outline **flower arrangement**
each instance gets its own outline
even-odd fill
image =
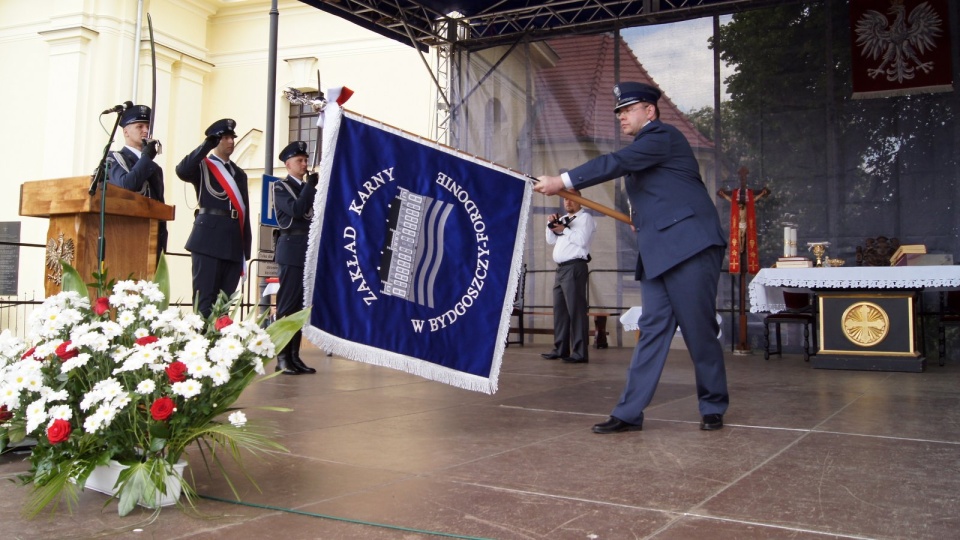
[[[88,287],[74,269],[65,263],[62,292],[51,297],[29,315],[26,343],[5,330],[0,335],[0,449],[29,437],[37,441],[30,455],[31,469],[19,480],[34,487],[24,512],[31,517],[65,498],[71,511],[79,488],[95,468],[114,460],[126,466],[118,481],[119,514],[127,515],[139,501],[153,501],[166,490],[165,480],[190,444],[197,443],[208,469],[212,461],[223,473],[221,455],[230,455],[242,469],[241,449],[254,453],[286,450],[259,431],[233,403],[258,376],[265,375],[264,364],[305,324],[307,310],[278,321],[265,330],[255,321],[235,321],[237,302],[222,295],[208,318],[168,306],[169,277],[162,257],[154,281],[119,281],[107,296],[103,276],[95,274],[94,299],[88,299]],[[184,482],[184,493],[189,504],[196,493]]]

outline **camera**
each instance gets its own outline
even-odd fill
[[[570,223],[576,218],[576,215],[572,216],[562,216],[548,222],[547,227],[551,230],[559,226],[568,227]]]

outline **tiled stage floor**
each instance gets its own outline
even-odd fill
[[[0,483],[0,539],[26,538],[353,539],[483,538],[510,539],[683,539],[960,538],[960,361],[939,368],[934,359],[921,374],[813,370],[796,354],[764,361],[761,354],[726,358],[732,401],[721,432],[700,432],[690,360],[685,350],[673,350],[642,431],[598,436],[589,427],[607,416],[621,389],[631,349],[592,350],[590,364],[569,365],[539,358],[547,346],[508,347],[497,394],[488,396],[307,350],[304,359],[319,370],[317,375],[279,378],[255,385],[243,398],[243,405],[288,406],[294,413],[247,412],[250,418],[268,416],[277,422],[289,455],[247,460],[262,493],[234,474],[243,503],[220,502],[233,497],[222,477],[209,477],[195,456],[190,459],[200,495],[195,516],[168,507],[155,519],[140,509],[121,519],[103,494],[83,492],[77,512],[25,521],[19,514],[27,489],[6,481]],[[0,457],[0,480],[27,469],[20,455]]]

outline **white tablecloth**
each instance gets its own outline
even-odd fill
[[[784,268],[762,268],[748,285],[750,312],[778,312],[784,309],[782,290],[786,288],[808,289],[955,289],[960,288],[960,265],[947,266],[875,267]]]

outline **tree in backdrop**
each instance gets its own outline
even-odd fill
[[[721,106],[724,157],[751,170],[752,183],[768,185],[773,193],[764,206],[756,211],[761,238],[761,265],[770,266],[782,251],[779,232],[785,220],[799,221],[801,241],[827,240],[833,243],[832,253],[851,260],[856,245],[870,235],[900,236],[903,242],[917,241],[948,252],[956,252],[960,244],[948,227],[932,231],[924,217],[935,211],[949,216],[958,202],[956,183],[958,167],[953,144],[958,139],[956,122],[957,92],[858,100],[852,99],[850,22],[847,2],[838,0],[816,3],[793,3],[737,14],[719,30],[720,58],[735,69],[725,81],[731,98]]]

